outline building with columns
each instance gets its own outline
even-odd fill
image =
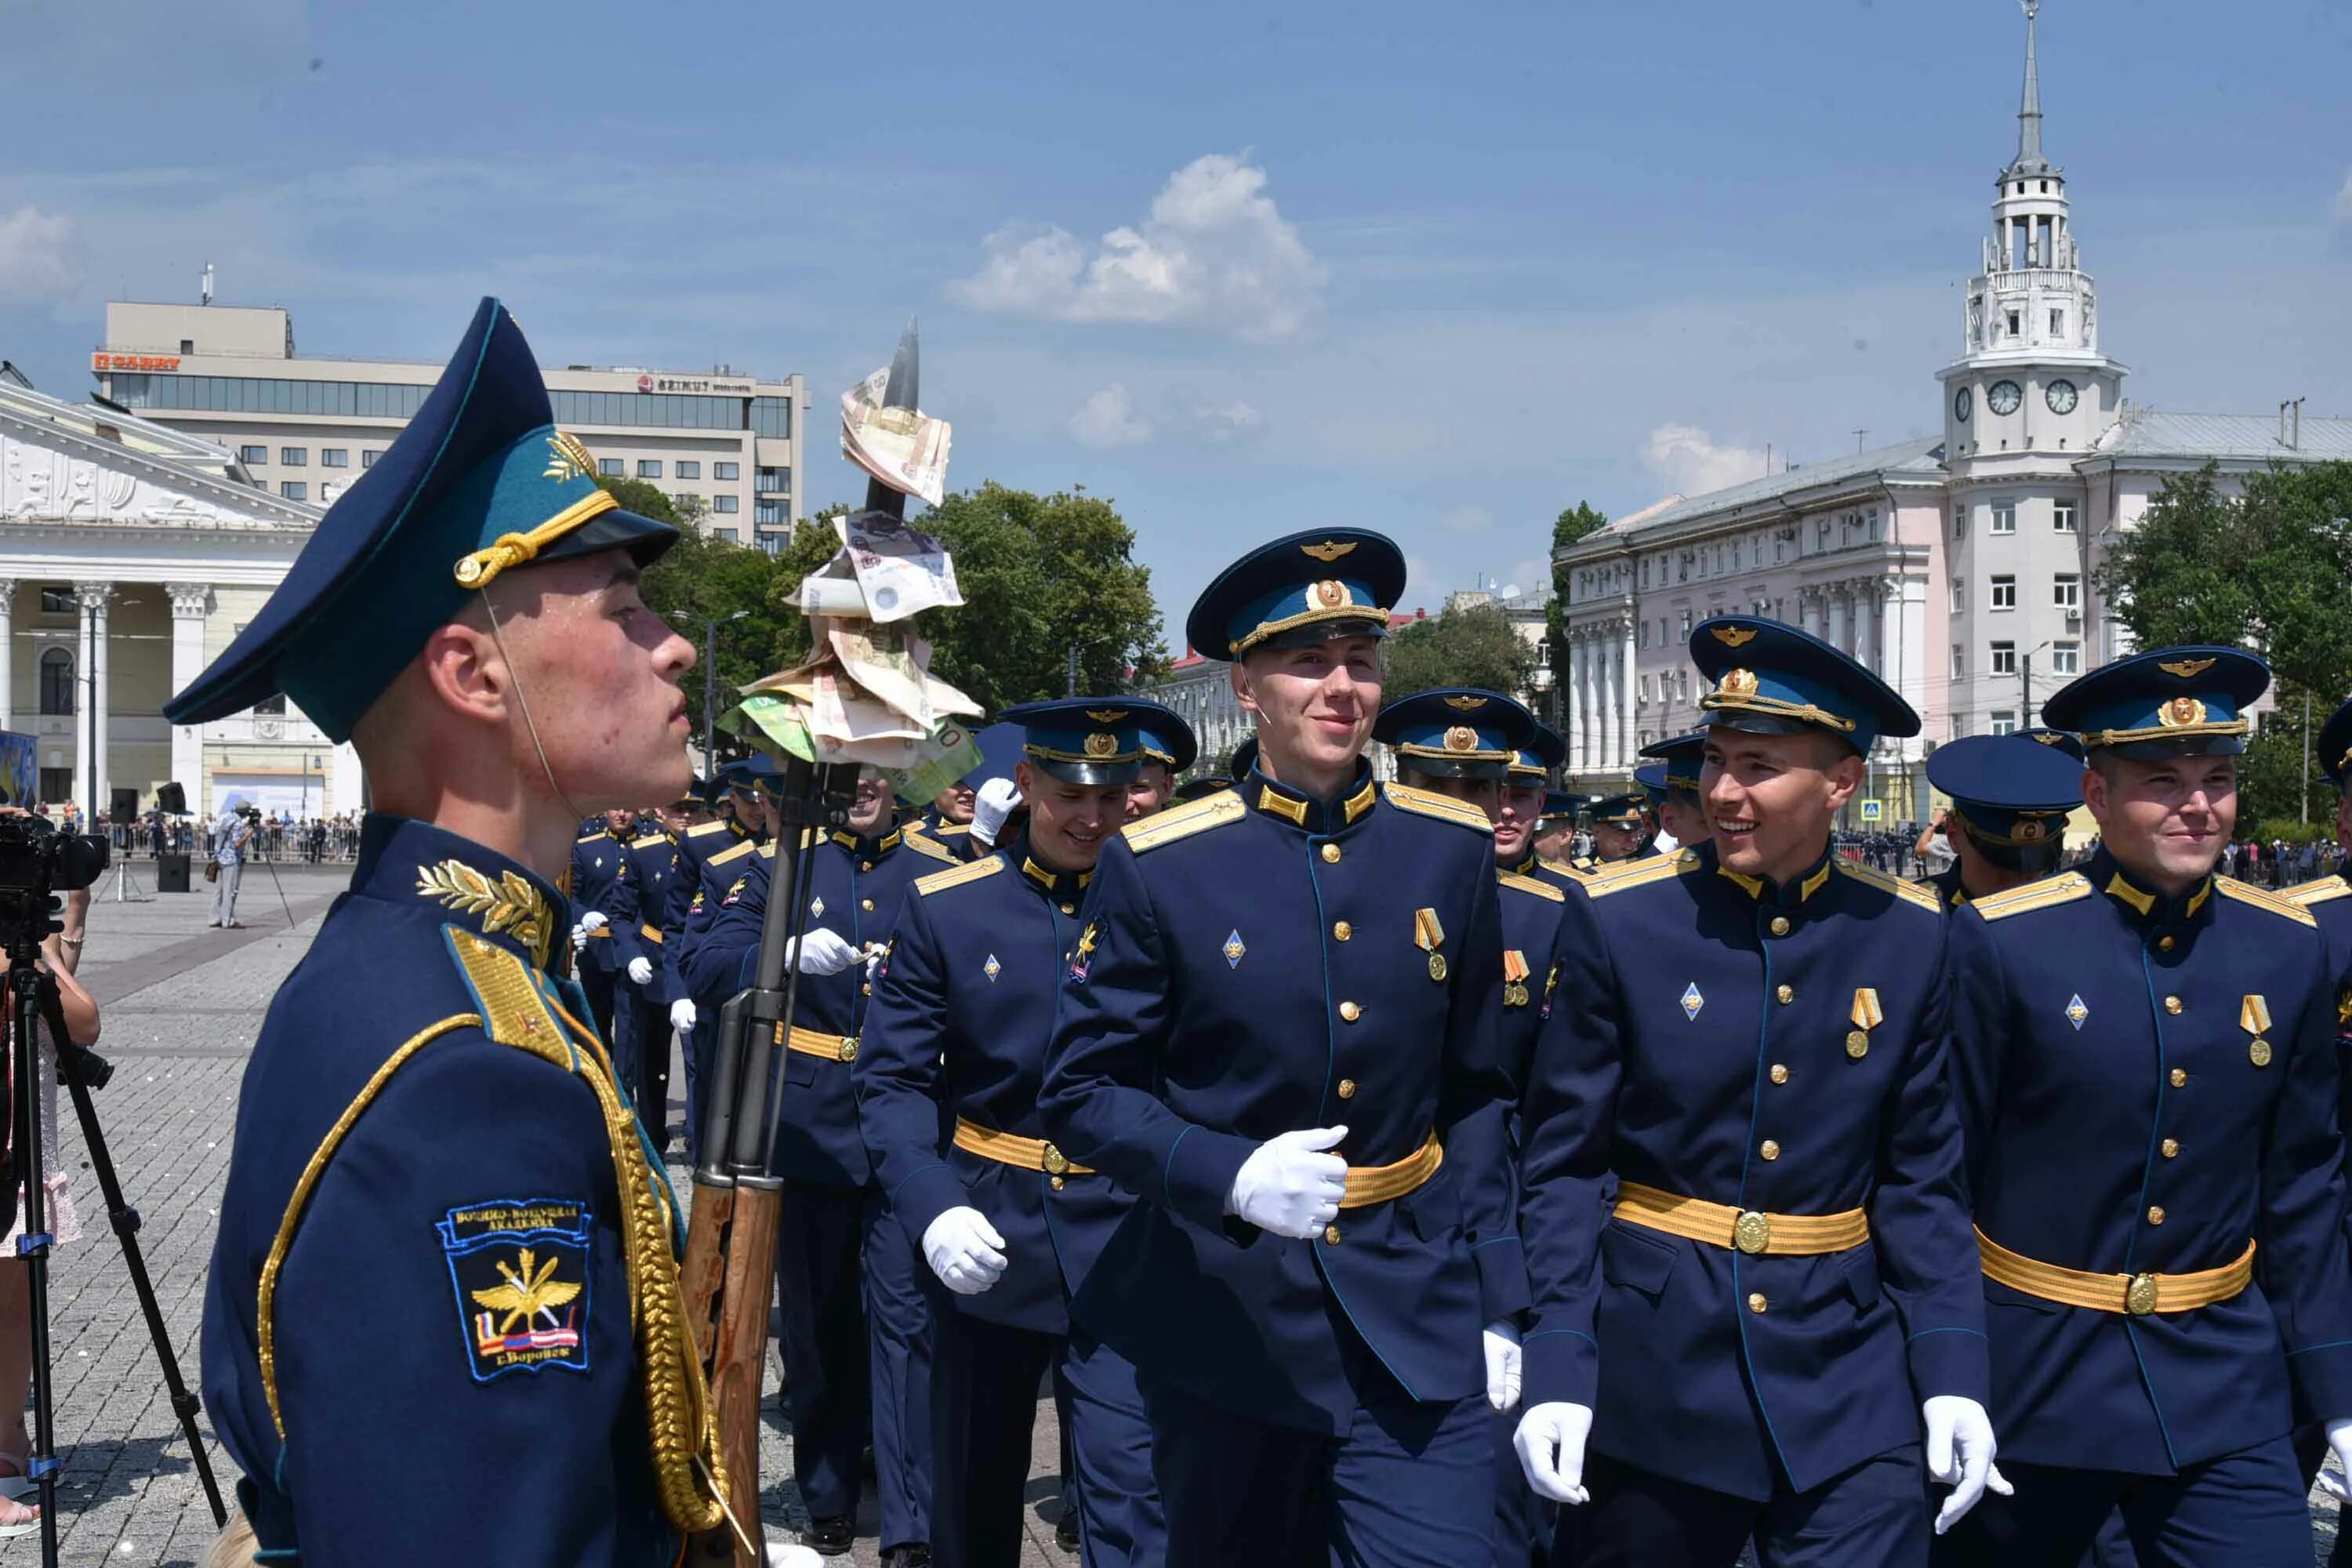
[[[322,511],[263,491],[226,448],[98,405],[73,405],[19,384],[0,383],[0,728],[36,737],[39,797],[49,804],[143,811],[164,781],[181,783],[193,810],[213,812],[238,793],[267,809],[315,815],[360,809],[362,790],[356,752],[330,743],[300,713],[278,702],[213,725],[171,726],[163,704],[225,648],[282,579]]]
[[[2130,650],[2127,637],[2095,585],[2110,543],[2135,524],[2168,479],[2215,462],[2227,483],[2277,464],[2352,458],[2352,419],[2302,419],[2298,406],[2270,416],[2162,413],[2133,406],[2121,391],[2128,369],[2101,349],[2095,289],[2073,228],[2065,173],[2044,155],[2036,32],[2039,0],[2025,0],[2028,26],[2017,153],[1997,174],[1990,229],[1966,291],[1959,356],[1937,372],[1942,434],[1779,472],[1694,498],[1672,497],[1559,552],[1569,590],[1570,668],[1560,675],[1574,786],[1599,789],[1627,781],[1640,746],[1696,726],[1703,688],[1685,651],[1692,625],[1723,612],[1767,615],[1826,638],[1875,671],[1924,716],[1921,737],[1877,742],[1865,791],[1891,823],[1926,820],[1930,807],[1923,764],[1935,746],[1967,734],[2002,733],[2037,722],[2041,702],[2077,674]]]

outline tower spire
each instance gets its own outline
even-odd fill
[[[2036,45],[2036,23],[2042,0],[2020,0],[2028,22],[2023,86],[2021,108],[2019,152],[2011,170],[2014,172],[2043,171],[2050,167],[2042,149],[2042,125]]]

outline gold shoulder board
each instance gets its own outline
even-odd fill
[[[2089,896],[2093,889],[2087,879],[2076,872],[2070,872],[1972,900],[1969,906],[1989,921],[2029,911],[2070,903]]]
[[[2315,929],[2317,925],[2316,918],[2303,906],[2279,895],[2226,877],[2216,877],[2215,883],[2217,889],[2227,897]]]
[[[1587,883],[1592,879],[1591,872],[1569,860],[1539,859],[1539,864],[1546,869],[1567,876],[1580,885]]]
[[[1507,870],[1497,873],[1501,886],[1544,898],[1555,902],[1565,902],[1565,893],[1555,885],[1538,879]]]
[[[608,836],[601,831],[596,833],[580,837],[576,842],[581,845],[588,845]]]
[[[1413,813],[1454,822],[1491,836],[1492,825],[1483,810],[1451,797],[1414,786],[1391,782],[1382,786],[1384,795],[1392,805]]]
[[[928,837],[909,827],[901,834],[902,846],[919,855],[953,865],[958,863],[955,857]]]
[[[570,1071],[576,1068],[567,1038],[536,984],[525,962],[509,950],[457,927],[448,925],[444,929],[467,984],[479,1000],[483,1031],[498,1043],[524,1049]]]
[[[2352,895],[2352,882],[2340,874],[2327,876],[2297,886],[2281,895],[2291,902],[2305,908],[2331,901]]]
[[[670,842],[666,835],[657,832],[646,835],[631,842],[631,848],[644,848]]]
[[[990,877],[1003,869],[1004,862],[1002,857],[992,855],[981,860],[924,876],[915,882],[918,894],[927,897],[946,889]]]
[[[1868,885],[1894,894],[1902,900],[1929,911],[1940,914],[1941,907],[1937,894],[1932,889],[1893,877],[1875,868],[1840,859],[1836,864],[1843,873]]]
[[[752,840],[747,839],[710,858],[707,863],[710,866],[723,866],[751,853],[759,847]]]
[[[1138,854],[1242,819],[1248,810],[1238,795],[1229,791],[1209,795],[1138,820],[1120,830],[1132,853]]]
[[[1582,878],[1590,896],[1596,898],[1696,873],[1702,866],[1696,852],[1683,851],[1672,856],[1648,856],[1607,866]]]
[[[727,820],[713,820],[688,827],[686,837],[699,837],[716,833],[726,833],[731,826]]]

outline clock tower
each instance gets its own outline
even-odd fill
[[[2034,725],[2040,701],[2097,658],[2083,632],[2091,558],[2085,542],[2106,520],[2087,517],[2086,483],[2074,466],[2119,417],[2125,366],[2100,352],[2095,281],[2082,268],[2063,171],[2043,154],[2036,35],[2041,0],[2021,0],[2028,25],[2017,155],[1997,175],[1991,235],[1983,242],[1980,270],[1966,288],[1963,354],[1942,371],[1946,466],[1950,477],[1946,521],[1950,605],[1951,737]]]

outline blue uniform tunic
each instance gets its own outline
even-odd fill
[[[375,814],[366,820],[353,881],[272,1004],[247,1072],[205,1297],[203,1393],[223,1443],[246,1478],[239,1497],[270,1562],[390,1567],[424,1562],[642,1567],[668,1561],[675,1540],[656,1504],[624,1245],[624,1204],[595,1080],[607,1074],[575,986],[548,971],[571,926],[563,899],[530,873],[481,846],[423,824]],[[475,1506],[418,1508],[418,1498],[475,1499]]]
[[[1944,934],[1931,894],[1828,855],[1785,889],[1722,870],[1708,846],[1607,869],[1569,895],[1561,978],[1526,1102],[1525,1227],[1536,1305],[1526,1345],[1526,1402],[1591,1405],[1593,1449],[1646,1471],[1742,1500],[1807,1491],[1875,1457],[1919,1439],[1919,1400],[1938,1394],[1986,1397],[1984,1318],[1961,1177],[1959,1131],[1946,1077]],[[1866,1210],[1870,1239],[1840,1253],[1754,1256],[1612,1218],[1606,1187],[1612,1178],[1747,1211],[1811,1216]]]

